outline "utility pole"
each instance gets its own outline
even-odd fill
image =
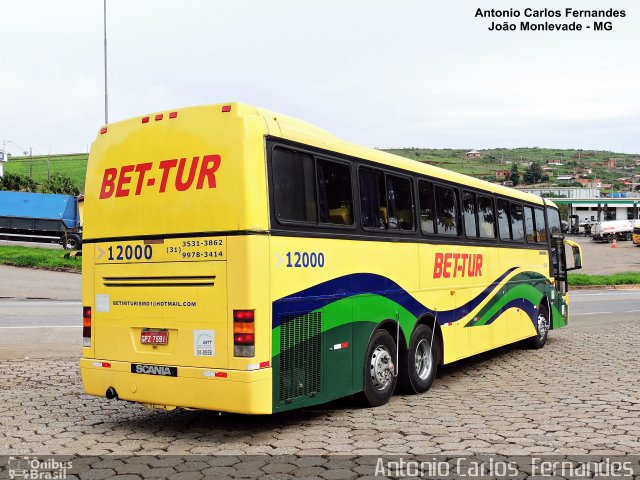
[[[108,124],[108,100],[107,77],[107,35],[106,4],[106,0],[103,0],[103,20],[104,42],[104,107],[105,125]]]
[[[30,173],[29,175],[31,180],[32,178],[32,147],[29,148],[30,167]]]

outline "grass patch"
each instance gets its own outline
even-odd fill
[[[69,176],[74,184],[80,188],[81,192],[84,192],[84,188],[87,165],[87,154],[80,154],[78,155],[72,155],[44,157],[34,157],[32,161],[27,158],[13,158],[5,164],[5,172],[15,174],[23,175],[28,177],[31,165],[33,180],[37,183],[41,184],[47,179],[49,174],[58,173]]]
[[[81,271],[81,257],[75,257],[65,258],[64,255],[69,252],[61,249],[49,249],[33,247],[13,246],[0,246],[0,264],[60,271],[68,271],[77,272]]]
[[[600,275],[574,274],[570,273],[568,276],[569,286],[602,286],[625,285],[640,284],[640,272],[624,272],[610,275]]]

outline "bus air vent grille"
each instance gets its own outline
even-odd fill
[[[314,396],[320,392],[321,384],[321,367],[322,363],[321,352],[322,315],[320,311],[303,314],[290,313],[280,315],[280,368],[279,401],[288,403],[305,397]]]
[[[146,276],[144,277],[102,277],[104,287],[210,287],[215,285],[216,276]]]

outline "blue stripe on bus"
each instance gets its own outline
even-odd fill
[[[338,300],[352,296],[366,294],[371,294],[383,296],[399,304],[417,318],[425,314],[430,314],[436,316],[436,312],[423,305],[396,283],[386,277],[380,275],[367,273],[357,273],[336,278],[295,293],[277,300],[273,304],[273,329],[281,325],[280,315],[288,315],[284,323],[291,320],[297,316],[302,316]],[[439,324],[455,322],[463,318],[479,305],[507,276],[519,267],[512,267],[502,274],[478,295],[462,306],[451,310],[437,311],[437,319]]]

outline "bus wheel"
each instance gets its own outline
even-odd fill
[[[402,367],[400,372],[399,385],[404,392],[409,393],[421,393],[427,391],[430,387],[435,377],[437,366],[438,353],[437,349],[438,342],[434,342],[433,348],[431,344],[433,336],[432,330],[428,326],[420,324],[416,327],[411,337],[406,362],[401,363]]]
[[[355,397],[363,405],[369,407],[375,407],[383,405],[387,403],[391,397],[395,389],[398,377],[394,376],[396,369],[395,363],[396,359],[396,346],[392,337],[386,330],[376,330],[372,336],[366,352],[364,370],[364,390]]]
[[[529,340],[529,345],[531,348],[538,349],[542,348],[545,344],[547,339],[550,326],[549,313],[547,307],[541,304],[538,310],[537,329],[537,335]]]

